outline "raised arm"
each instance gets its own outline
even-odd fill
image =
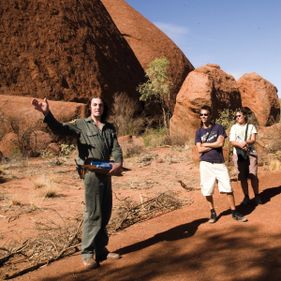
[[[42,113],[46,116],[49,112],[49,106],[48,101],[45,97],[43,101],[39,101],[38,99],[34,99],[32,100],[32,104],[34,107],[34,109]]]
[[[50,128],[55,134],[62,136],[76,136],[80,134],[80,129],[78,129],[75,122],[69,123],[62,123],[57,120],[56,119],[53,115],[50,110],[49,105],[47,98],[44,98],[42,102],[37,99],[33,99],[32,102],[33,107],[34,105],[34,109],[40,112],[45,116],[44,121]]]

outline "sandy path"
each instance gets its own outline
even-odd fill
[[[113,250],[118,250],[123,256],[121,260],[104,262],[99,269],[81,273],[81,259],[79,255],[69,257],[19,278],[16,280],[42,280],[46,281],[63,280],[129,280],[183,280],[196,281],[221,280],[225,281],[232,280],[238,281],[251,280],[280,280],[281,272],[281,226],[280,222],[281,186],[281,173],[276,172],[269,175],[264,174],[261,178],[261,188],[266,203],[255,208],[254,206],[244,211],[249,219],[248,223],[240,223],[233,220],[227,211],[227,205],[224,196],[215,194],[217,209],[222,215],[217,223],[212,225],[207,223],[208,212],[204,200],[198,190],[186,194],[194,199],[194,204],[173,212],[133,226],[111,237],[109,248]],[[237,190],[236,195],[238,203],[242,198],[241,191]]]

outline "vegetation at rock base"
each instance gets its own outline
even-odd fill
[[[143,136],[144,144],[147,147],[157,147],[165,145],[169,145],[171,144],[171,140],[169,136],[169,132],[168,132],[167,128],[159,128],[157,129],[149,129],[145,132]]]
[[[225,109],[221,111],[218,112],[219,116],[216,120],[216,124],[217,123],[221,125],[226,129],[230,128],[234,123],[234,117],[235,111],[234,111],[230,109]]]
[[[143,130],[145,121],[142,115],[136,116],[136,110],[135,110],[138,106],[137,101],[130,99],[124,91],[120,93],[115,93],[113,98],[114,100],[112,112],[113,114],[110,121],[114,124],[117,130],[119,136],[126,135],[137,135]]]
[[[140,94],[140,100],[145,102],[151,100],[155,101],[160,104],[162,110],[163,118],[163,123],[166,128],[170,127],[169,126],[169,120],[171,113],[169,108],[167,105],[170,100],[170,94],[171,82],[168,75],[169,71],[169,65],[170,63],[168,59],[164,57],[154,59],[152,62],[151,62],[146,70],[146,76],[147,80],[145,83],[141,84],[137,87],[137,90]]]

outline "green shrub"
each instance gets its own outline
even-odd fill
[[[217,123],[223,126],[226,130],[230,128],[234,123],[235,111],[229,109],[225,109],[223,110],[218,112],[219,117],[216,119],[216,123]]]
[[[66,156],[70,155],[75,149],[77,147],[73,144],[60,144],[60,156]]]
[[[171,144],[171,140],[169,134],[169,130],[166,128],[160,128],[156,129],[149,129],[145,132],[143,136],[144,144],[147,147],[156,147],[165,145],[169,145]]]
[[[163,124],[167,129],[169,125],[169,121],[171,113],[169,108],[166,104],[170,102],[170,90],[172,83],[169,77],[169,68],[170,62],[165,56],[160,58],[156,58],[152,61],[150,63],[145,71],[147,80],[145,83],[140,84],[137,88],[137,90],[140,94],[140,100],[146,102],[152,100],[160,104],[162,110],[163,120]]]

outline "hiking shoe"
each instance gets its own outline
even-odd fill
[[[242,222],[246,222],[248,221],[246,217],[239,213],[240,212],[234,211],[236,212],[232,212],[232,218],[237,221]]]
[[[263,202],[260,196],[258,195],[256,195],[255,198],[255,202],[258,206],[259,205],[263,204]]]
[[[208,222],[211,223],[215,223],[216,222],[218,218],[216,213],[215,210],[211,210],[210,220],[209,218]]]
[[[98,268],[100,266],[99,262],[96,261],[92,259],[87,259],[89,260],[83,260],[83,264],[84,270],[89,270]]]
[[[107,258],[110,259],[120,259],[121,257],[121,255],[117,253],[113,252],[109,252],[107,255]]]
[[[250,201],[249,196],[245,196],[242,202],[240,203],[244,206],[246,206],[250,204]]]

